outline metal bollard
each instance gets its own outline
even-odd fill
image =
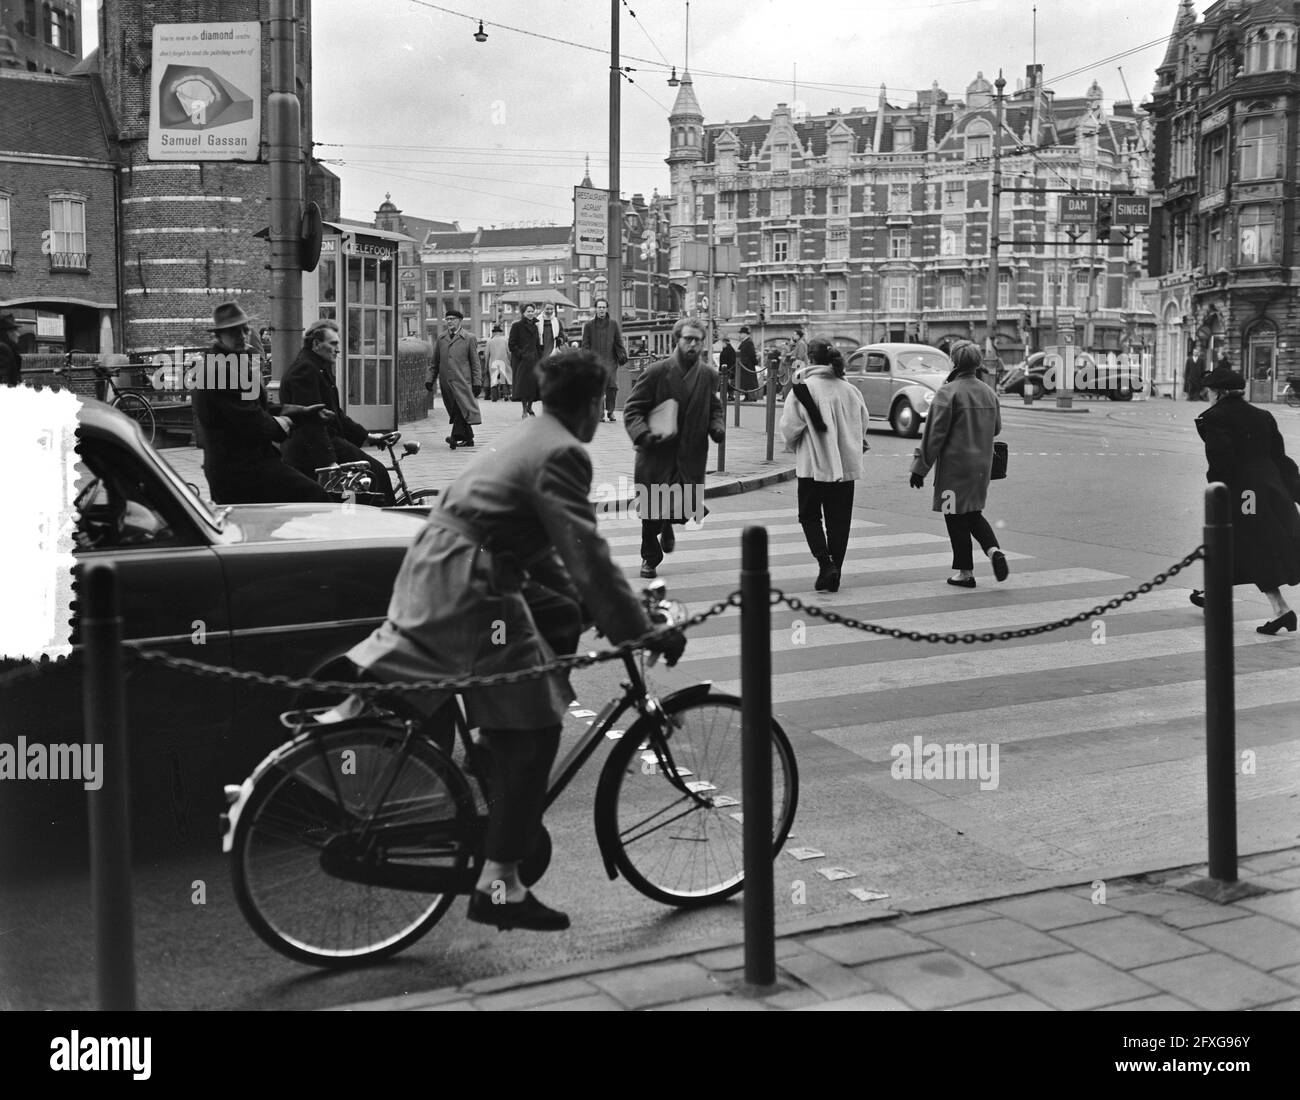
[[[767,434],[766,451],[766,461],[771,462],[774,458],[774,444],[776,417],[777,385],[777,370],[773,367],[769,367],[767,374],[766,397],[766,430]]]
[[[772,985],[776,979],[774,902],[771,711],[770,594],[767,529],[750,525],[742,534],[741,609],[742,780],[743,824],[745,981],[754,985]]]
[[[722,404],[724,435],[722,440],[717,445],[718,466],[717,473],[725,473],[726,445],[726,418],[727,404],[730,399],[732,387],[724,382],[722,386]]]
[[[1235,779],[1236,762],[1233,627],[1233,552],[1232,503],[1227,486],[1216,482],[1205,490],[1204,561],[1204,600],[1206,672],[1206,718],[1209,878],[1221,883],[1237,882],[1237,837]]]
[[[128,804],[128,771],[125,732],[125,708],[116,568],[110,563],[96,563],[85,566],[78,581],[79,618],[84,652],[83,712],[86,744],[103,746],[101,788],[89,793],[92,905],[97,977],[97,999],[99,1010],[133,1010],[137,1009],[133,933],[133,915]]]

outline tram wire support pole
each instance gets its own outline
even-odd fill
[[[774,906],[771,675],[770,629],[771,611],[767,528],[749,525],[742,534],[741,609],[742,780],[744,892],[744,940],[745,982],[757,986],[771,986],[776,982]]]
[[[992,146],[992,162],[988,233],[989,263],[986,281],[986,344],[984,354],[984,369],[996,381],[1000,374],[1000,361],[996,347],[997,318],[999,285],[1000,207],[1002,189],[1000,148],[1002,140],[1005,80],[1000,69],[995,84],[995,125]]]
[[[716,302],[715,287],[716,283],[715,262],[715,233],[714,224],[710,221],[708,232],[708,247],[709,251],[708,274],[707,315],[705,319],[708,351],[712,363],[712,350],[716,329],[715,319],[716,315]],[[718,473],[725,473],[726,444],[725,440],[726,418],[726,404],[729,388],[725,382],[722,385],[723,438],[717,445]]]
[[[107,1011],[133,1011],[137,1008],[129,825],[128,756],[126,745],[124,683],[116,567],[109,563],[86,564],[79,580],[80,625],[85,653],[83,692],[83,719],[86,745],[102,747],[100,789],[88,792],[92,904],[98,1008]]]
[[[274,379],[281,378],[300,350],[303,332],[301,242],[303,206],[302,197],[301,105],[295,90],[295,33],[294,0],[271,0],[270,38],[271,54],[271,92],[268,97],[268,153],[270,168],[270,213],[272,366]]]

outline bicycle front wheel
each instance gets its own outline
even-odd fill
[[[155,414],[150,404],[140,396],[129,393],[121,393],[113,400],[113,406],[123,412],[138,424],[146,441],[152,444],[155,438],[156,428]]]
[[[681,908],[702,905],[728,898],[743,888],[743,806],[741,784],[741,701],[735,697],[715,693],[698,700],[664,704],[669,720],[668,734],[656,753],[655,737],[645,741],[625,736],[616,744],[603,769],[597,795],[597,829],[611,847],[616,865],[631,885],[652,899]],[[789,741],[776,721],[772,722],[773,857],[784,843],[795,817],[798,792],[797,768]],[[672,768],[685,791],[669,776]]]
[[[431,487],[423,487],[410,490],[406,495],[402,503],[407,506],[433,505],[440,494],[440,489]],[[399,491],[399,498],[402,496]]]
[[[289,958],[314,965],[340,968],[372,961],[400,952],[430,929],[452,904],[455,892],[433,893],[364,881],[367,861],[416,876],[436,869],[462,876],[475,855],[462,827],[475,817],[475,802],[462,773],[441,751],[424,741],[415,741],[404,751],[401,727],[374,726],[315,731],[299,740],[258,782],[240,816],[232,848],[234,892],[246,920],[266,943]],[[330,860],[347,865],[344,877],[330,869]]]

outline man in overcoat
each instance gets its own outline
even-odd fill
[[[664,556],[675,549],[674,525],[705,516],[704,487],[709,439],[719,444],[725,436],[724,410],[718,395],[719,379],[716,369],[703,362],[701,355],[705,332],[703,323],[683,317],[673,329],[675,349],[670,357],[651,364],[639,377],[625,405],[624,426],[637,450],[634,468],[642,526],[640,576],[653,579]],[[652,413],[670,399],[676,401],[676,434],[662,434],[651,429]]]
[[[606,390],[605,420],[613,423],[617,392],[617,369],[626,363],[628,358],[619,322],[610,316],[608,300],[602,297],[595,300],[595,317],[583,326],[580,347],[593,352],[608,371]]]
[[[747,326],[743,326],[739,331],[743,337],[737,350],[738,364],[739,369],[736,383],[741,392],[741,400],[748,401],[755,399],[757,386],[758,353]]]
[[[191,402],[202,436],[204,455],[203,468],[213,502],[220,504],[308,501],[328,502],[328,495],[319,483],[286,463],[275,445],[289,438],[291,431],[322,416],[323,405],[269,405],[258,371],[255,396],[233,387],[195,390]],[[219,304],[214,311],[212,354],[222,356],[253,356],[248,341],[252,322],[235,300]]]
[[[536,305],[528,304],[523,307],[523,317],[511,325],[508,340],[508,348],[511,358],[513,399],[522,404],[521,418],[535,416],[532,406],[538,398],[538,379],[535,369],[540,359],[541,348],[536,319]]]
[[[1189,401],[1194,400],[1205,400],[1207,395],[1204,384],[1204,380],[1206,373],[1206,362],[1204,350],[1201,344],[1197,343],[1187,357],[1184,367],[1184,390]]]
[[[718,362],[724,400],[729,400],[731,391],[735,384],[735,373],[737,354],[729,336],[723,336]]]
[[[347,656],[370,675],[386,681],[441,680],[535,668],[574,651],[588,615],[613,644],[644,635],[652,626],[600,533],[590,495],[593,465],[586,449],[600,421],[606,372],[590,353],[572,349],[547,360],[539,370],[543,414],[516,427],[489,452],[478,456],[445,492],[400,566],[385,622]],[[484,863],[468,912],[471,920],[507,928],[560,930],[570,925],[566,915],[543,905],[524,888],[517,869],[540,828],[546,786],[572,691],[565,673],[553,672],[540,677],[464,692],[471,726],[478,726],[491,756],[489,820]],[[675,664],[686,642],[677,631],[660,637],[650,646]],[[409,697],[411,705],[433,715],[450,693],[425,691]]]
[[[475,341],[462,330],[463,313],[453,309],[445,313],[446,329],[435,344],[429,380],[425,387],[430,390],[440,382],[439,390],[452,421],[451,433],[445,440],[453,451],[458,446],[474,447],[475,443],[472,425],[481,424],[481,415],[477,401],[483,387],[483,372]]]
[[[283,401],[306,406],[321,404],[333,416],[306,423],[290,435],[282,448],[284,460],[309,477],[316,479],[316,469],[337,463],[363,461],[370,465],[373,491],[384,497],[384,504],[391,505],[395,501],[389,470],[377,457],[365,454],[360,447],[379,438],[343,412],[335,376],[335,363],[340,351],[340,337],[337,322],[324,318],[310,325],[304,335],[304,346],[281,380],[280,396]]]
[[[0,385],[17,386],[21,381],[21,356],[18,350],[15,334],[18,330],[19,326],[11,314],[0,314]]]

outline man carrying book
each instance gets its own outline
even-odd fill
[[[635,475],[642,526],[640,577],[653,579],[664,556],[675,549],[674,525],[705,516],[704,487],[709,439],[721,444],[725,434],[724,410],[718,395],[719,373],[700,359],[706,332],[703,323],[684,317],[673,327],[674,351],[668,358],[651,364],[638,378],[625,405],[624,426],[637,449]]]

